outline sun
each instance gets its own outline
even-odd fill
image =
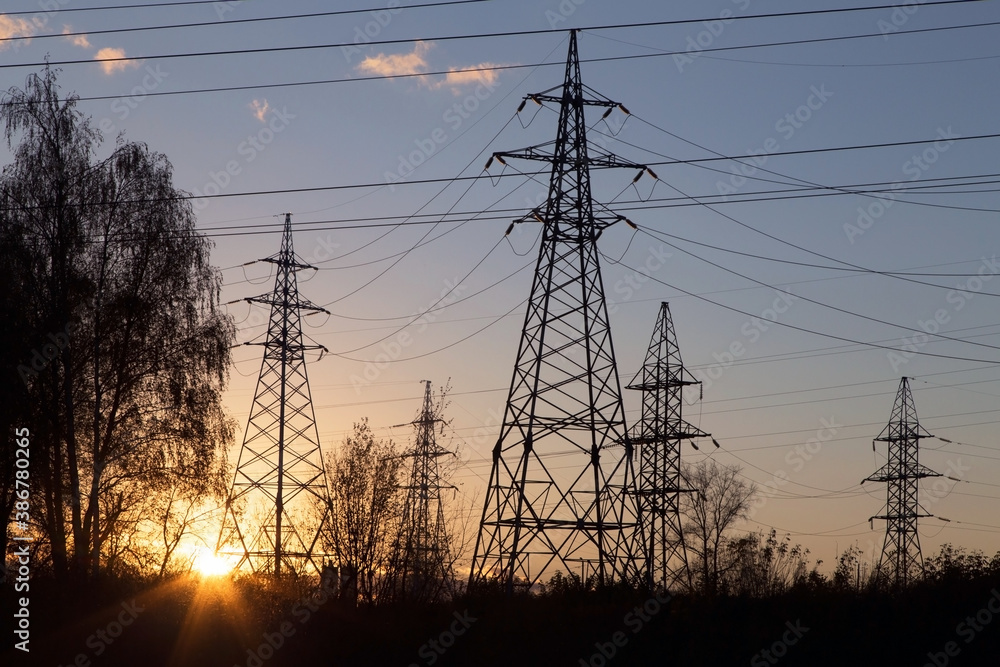
[[[204,577],[220,576],[228,574],[234,569],[233,565],[224,557],[218,555],[206,547],[197,547],[194,551],[192,569]]]

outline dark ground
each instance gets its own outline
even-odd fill
[[[625,592],[524,599],[472,599],[435,607],[350,608],[338,601],[295,590],[268,592],[245,583],[178,579],[143,589],[119,584],[77,591],[61,590],[43,582],[32,582],[30,655],[9,649],[15,641],[7,631],[0,665],[258,667],[314,665],[333,666],[554,665],[608,667],[619,665],[762,665],[1000,666],[1000,581],[962,581],[919,588],[894,596],[800,589],[774,599],[676,597],[663,605],[648,596]],[[9,627],[15,603],[8,588],[3,599],[4,626]]]

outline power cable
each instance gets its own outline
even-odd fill
[[[853,344],[871,347],[895,352],[899,352],[898,348],[871,342],[866,342],[794,325],[777,320],[772,322],[780,326]],[[684,294],[747,317],[758,317],[752,314],[672,285],[649,274],[645,274],[649,279],[676,290]],[[933,353],[917,349],[913,354],[959,361],[968,361],[978,363],[1000,364],[1000,360],[988,360]],[[611,263],[615,263],[613,259],[599,251],[602,256]],[[621,261],[620,265],[633,271],[637,270]]]
[[[265,17],[256,17],[174,24],[85,31],[70,31],[62,33],[55,33],[13,36],[0,38],[0,42],[64,37],[85,36],[176,29],[182,28],[227,26],[267,21],[277,21],[345,15],[386,11],[386,5],[366,8]],[[440,2],[391,7],[395,10],[413,9],[483,3],[492,0],[448,0]],[[4,13],[9,16],[21,13]]]

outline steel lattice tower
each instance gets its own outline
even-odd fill
[[[271,571],[278,577],[283,567],[310,564],[319,572],[319,567],[313,558],[319,532],[329,507],[327,482],[306,370],[305,351],[326,349],[322,346],[305,344],[301,324],[302,312],[328,312],[302,298],[298,292],[296,275],[299,270],[314,268],[299,261],[293,250],[290,214],[286,214],[280,252],[262,260],[275,265],[276,275],[273,293],[244,299],[248,302],[270,306],[270,320],[265,342],[245,343],[264,346],[262,365],[227,505],[217,549],[233,544],[241,557],[238,567],[248,564],[256,572]],[[310,517],[317,505],[324,509],[319,526],[308,526]]]
[[[548,197],[544,206],[530,212],[521,221],[535,220],[542,223],[541,243],[502,425],[493,453],[493,462],[470,575],[470,585],[491,580],[500,582],[509,595],[515,586],[530,587],[552,568],[574,572],[589,565],[599,584],[639,577],[633,534],[637,527],[631,443],[628,438],[596,242],[603,229],[625,218],[611,214],[595,216],[591,195],[590,168],[644,167],[591,147],[588,152],[584,111],[587,106],[606,107],[605,116],[622,105],[605,98],[593,99],[584,96],[593,92],[582,84],[575,32],[571,32],[564,84],[524,99],[559,105],[557,140],[517,151],[495,153],[489,162],[518,158],[552,163]],[[557,460],[562,472],[558,477],[552,469]]]
[[[426,382],[422,408],[418,417],[412,424],[416,430],[415,445],[402,456],[413,459],[406,488],[406,496],[400,532],[395,548],[392,591],[400,598],[430,602],[438,600],[453,579],[450,560],[450,548],[441,491],[455,487],[442,483],[439,458],[455,454],[437,444],[435,426],[443,421],[434,406],[430,380]]]
[[[684,487],[680,469],[682,441],[709,435],[682,419],[683,389],[687,386],[699,384],[683,366],[668,303],[662,302],[644,364],[627,388],[642,391],[642,420],[633,427],[631,440],[637,448],[639,460],[637,490],[646,580],[648,588],[666,590],[687,580],[689,571],[686,551],[683,540],[679,502],[681,493],[694,491]]]
[[[887,520],[886,534],[877,572],[878,579],[887,578],[892,585],[898,587],[906,586],[911,580],[923,573],[923,563],[918,534],[918,518],[933,516],[923,512],[918,501],[918,479],[940,475],[920,465],[918,459],[920,439],[932,436],[920,427],[907,378],[902,376],[889,422],[875,441],[888,442],[887,463],[873,475],[862,481],[887,482],[887,501],[884,515],[870,518]]]

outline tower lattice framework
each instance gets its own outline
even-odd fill
[[[591,168],[628,167],[646,169],[587,144],[584,112],[587,107],[604,107],[606,116],[622,105],[603,97],[585,97],[594,93],[581,82],[576,33],[571,31],[564,84],[528,97],[523,101],[559,105],[557,140],[513,152],[496,152],[487,165],[517,158],[552,163],[546,204],[528,213],[520,222],[542,222],[540,248],[501,429],[492,457],[492,465],[469,582],[498,581],[509,594],[516,587],[529,587],[557,569],[595,577],[598,584],[640,577],[634,540],[638,520],[633,485],[633,454],[627,431],[596,242],[605,228],[625,218],[603,210],[596,216],[591,196]]]
[[[449,538],[441,491],[456,488],[442,482],[440,458],[455,455],[437,443],[436,427],[444,422],[434,404],[431,381],[425,381],[425,391],[420,415],[412,423],[416,430],[414,446],[402,455],[412,461],[407,484],[403,487],[406,493],[400,532],[394,551],[395,566],[392,570],[394,595],[403,599],[430,602],[437,601],[447,594],[454,578],[451,563]]]
[[[888,442],[887,463],[875,473],[864,480],[887,483],[887,500],[884,514],[871,519],[883,519],[887,522],[885,539],[877,571],[878,580],[899,587],[905,586],[923,573],[923,561],[919,543],[918,518],[933,516],[924,511],[918,502],[918,479],[941,475],[919,464],[919,440],[931,436],[919,424],[907,377],[902,377],[889,422],[874,442]]]
[[[260,260],[274,265],[276,274],[272,293],[244,300],[271,307],[266,341],[244,343],[263,346],[264,355],[245,434],[226,507],[226,512],[217,549],[240,554],[239,568],[248,565],[255,572],[271,572],[280,577],[283,566],[295,571],[310,565],[318,571],[322,567],[313,560],[321,527],[329,507],[327,482],[306,368],[305,352],[326,349],[321,345],[305,343],[301,323],[302,313],[328,312],[299,296],[296,275],[298,271],[315,268],[300,261],[293,251],[291,214],[286,214],[280,251],[276,255]]]
[[[700,383],[684,368],[668,303],[662,302],[643,366],[627,388],[642,391],[642,419],[633,427],[632,440],[638,452],[638,479],[636,485],[646,583],[650,589],[666,590],[679,585],[690,585],[687,555],[683,538],[680,510],[681,493],[694,491],[685,487],[681,472],[681,446],[683,441],[708,435],[682,418],[683,388]]]

